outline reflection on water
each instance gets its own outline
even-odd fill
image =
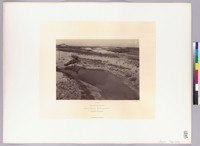
[[[115,75],[107,71],[94,69],[85,69],[81,68],[78,72],[78,73],[73,72],[69,73],[75,78],[79,80],[81,80],[94,86],[100,89],[101,90],[101,94],[104,100],[105,99],[111,99],[121,100],[125,99],[128,100],[135,99],[139,99],[138,94],[136,93],[132,90],[126,85],[124,84],[122,79],[121,79]]]

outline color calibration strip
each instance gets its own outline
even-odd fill
[[[194,55],[194,59],[193,63],[194,61],[194,67],[193,65],[194,70],[193,75],[193,104],[198,105],[198,87],[199,89],[198,80],[198,60],[199,46],[200,43],[198,42],[193,42],[193,49]]]

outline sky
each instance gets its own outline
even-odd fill
[[[108,46],[115,47],[139,47],[139,40],[137,39],[57,39],[56,42],[57,45],[62,44],[70,45],[75,46],[106,46],[110,47]]]

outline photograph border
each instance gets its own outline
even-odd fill
[[[80,118],[78,119],[87,118],[94,118],[117,119],[149,119],[154,118],[155,112],[156,72],[156,23],[152,21],[143,22],[125,21],[122,22],[118,21],[77,21],[56,22],[48,21],[46,22],[41,22],[41,27],[40,72],[40,114],[41,118],[66,118],[73,119]],[[140,80],[140,101],[120,100],[115,101],[109,100],[98,101],[75,100],[55,101],[56,93],[56,72],[55,70],[56,66],[55,62],[56,58],[56,48],[55,50],[56,39],[78,39],[140,39],[139,49],[140,47],[140,65],[140,74],[139,72]],[[94,106],[96,110],[99,106],[103,106],[104,108],[100,113],[99,109],[94,111]],[[115,30],[121,27],[118,31]]]

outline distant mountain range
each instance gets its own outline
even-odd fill
[[[107,46],[74,46],[63,44],[58,44],[60,45],[56,45],[57,50],[69,52],[91,52],[95,51],[95,50],[100,48],[102,50],[106,50],[107,52],[111,51],[109,52],[118,53],[126,53],[130,55],[139,55],[139,48],[135,47],[115,47],[111,46],[113,47]],[[91,49],[88,49],[89,48]],[[80,50],[77,50],[78,49]]]

